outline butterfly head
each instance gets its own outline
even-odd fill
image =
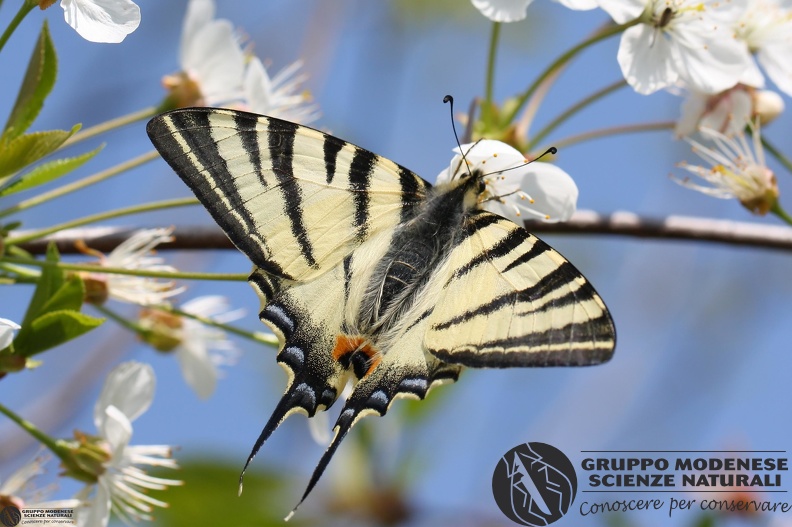
[[[455,150],[457,154],[446,171],[438,176],[438,183],[444,183],[453,188],[460,188],[464,193],[466,206],[479,207],[482,203],[493,200],[499,200],[505,197],[519,192],[520,169],[526,166],[530,161],[508,145],[495,140],[480,140],[472,144],[461,145]]]
[[[552,148],[537,158],[529,159],[510,145],[494,140],[483,139],[473,143],[461,145],[455,150],[456,154],[448,168],[438,176],[437,183],[453,188],[460,187],[465,196],[465,206],[471,208],[499,209],[504,207],[515,214],[501,211],[495,211],[507,217],[515,216],[517,222],[524,209],[533,209],[534,199],[531,195],[538,191],[539,197],[545,197],[543,190],[536,185],[537,174],[542,171],[546,172],[550,165],[544,164],[541,169],[536,165],[529,166],[533,162],[547,154],[556,154],[556,149]],[[530,214],[547,219],[547,214]],[[495,205],[486,206],[487,202]]]

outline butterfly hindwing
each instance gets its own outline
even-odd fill
[[[449,255],[444,271],[437,273],[433,292],[438,298],[426,335],[425,344],[429,351],[443,361],[474,367],[505,367],[590,365],[608,361],[615,347],[615,331],[611,317],[601,298],[582,274],[554,249],[509,220],[485,211],[478,211],[470,216],[464,227],[467,234]],[[486,294],[471,294],[475,291],[486,291]]]
[[[191,189],[232,241],[256,266],[273,275],[297,281],[310,280],[338,264],[373,233],[392,227],[411,215],[413,208],[421,203],[429,184],[405,168],[352,144],[313,129],[278,119],[237,111],[203,108],[174,111],[152,119],[147,128],[149,136],[164,158]]]
[[[280,342],[277,360],[287,373],[288,378],[286,390],[256,442],[248,458],[245,469],[263,444],[280,424],[291,414],[299,412],[311,418],[317,411],[328,409],[340,394],[348,378],[347,370],[339,361],[334,360],[330,351],[334,347],[336,336],[342,332],[344,301],[344,277],[337,275],[343,269],[339,266],[313,280],[303,283],[294,283],[268,274],[259,269],[254,269],[248,280],[261,299],[260,319],[271,328]]]

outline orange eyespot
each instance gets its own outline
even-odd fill
[[[354,336],[343,334],[336,335],[336,343],[331,355],[336,361],[340,361],[348,354],[359,352],[365,354],[369,359],[368,369],[363,376],[371,373],[381,361],[381,355],[368,339],[361,336]]]

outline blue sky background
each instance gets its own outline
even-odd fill
[[[424,464],[412,487],[415,499],[429,510],[466,510],[500,519],[491,494],[491,474],[500,456],[519,442],[542,441],[557,446],[578,463],[581,449],[787,449],[790,445],[792,341],[790,253],[689,242],[656,241],[599,236],[543,236],[589,277],[613,312],[619,338],[615,356],[606,366],[578,369],[466,371],[457,385],[437,389],[448,392],[429,421],[400,433],[395,419],[374,419],[386,466],[397,463],[396,452],[415,450]],[[431,181],[449,162],[454,141],[443,96],[453,93],[461,110],[482,93],[490,24],[467,2],[394,2],[281,0],[264,2],[222,1],[217,13],[242,30],[272,73],[301,58],[310,77],[307,85],[323,113],[315,125],[401,163]],[[55,436],[69,436],[74,428],[92,431],[92,407],[105,373],[123,359],[151,362],[159,377],[153,407],[135,423],[134,444],[180,444],[180,457],[217,456],[241,465],[283,390],[285,378],[271,350],[240,340],[243,354],[208,401],[199,401],[183,382],[174,357],[159,355],[110,322],[100,331],[44,355],[44,366],[0,381],[0,399]],[[31,13],[0,55],[0,101],[10,109],[43,19],[48,18],[59,59],[59,79],[33,129],[67,129],[79,121],[88,126],[158,103],[164,95],[160,78],[178,70],[178,47],[185,1],[138,1],[144,18],[139,29],[118,46],[86,42],[64,23],[60,6]],[[670,131],[602,139],[564,149],[556,159],[580,187],[579,207],[606,213],[622,210],[655,217],[677,214],[779,224],[774,218],[754,218],[736,202],[715,200],[678,186],[668,178],[678,160],[692,159],[685,143],[674,141]],[[494,88],[498,101],[522,91],[558,55],[608,20],[604,12],[574,12],[547,0],[536,0],[526,21],[504,26]],[[188,195],[188,191],[163,162],[158,161],[18,216],[31,229],[118,207]],[[646,98],[624,88],[564,124],[548,141],[606,126],[676,119],[681,99],[663,92]],[[620,78],[616,36],[585,52],[565,71],[541,107],[534,130],[585,95]],[[258,455],[254,465],[283,467],[295,473],[302,486],[323,450],[311,441],[303,417],[289,419]],[[152,149],[141,122],[101,138],[108,147],[77,174],[85,176]],[[161,253],[181,270],[246,273],[250,265],[240,253]],[[258,300],[246,284],[193,282],[183,299],[220,292],[248,311],[240,326],[259,331]],[[34,453],[31,444],[6,421],[0,420],[0,480]],[[210,222],[208,214],[196,207],[125,218],[114,223],[147,227]],[[32,289],[21,285],[0,291],[0,316],[20,320]],[[320,485],[341,485],[351,475],[343,446]],[[782,148],[788,147],[792,121],[785,114],[764,132]],[[789,210],[789,174],[778,170],[781,199]],[[8,25],[18,2],[6,2],[0,12],[0,28]],[[255,499],[255,489],[246,488],[247,499]]]

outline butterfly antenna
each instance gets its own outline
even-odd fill
[[[531,160],[525,160],[525,162],[516,166],[494,172],[488,173],[481,176],[484,177],[494,174],[500,174],[508,171],[517,169],[525,166],[539,160],[543,157],[550,154],[555,155],[557,152],[557,148],[553,146],[549,148],[543,153],[535,158]]]
[[[463,150],[461,146],[455,126],[454,117],[454,98],[450,95],[446,95],[443,100],[444,103],[450,103],[450,112],[452,128],[456,142],[458,146],[466,168],[470,176],[472,176],[472,172],[470,170],[470,166],[466,158],[465,152]]]

